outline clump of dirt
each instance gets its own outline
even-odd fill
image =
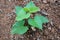
[[[16,17],[15,13],[14,9],[15,11],[15,6],[19,5],[23,7],[24,6],[29,2],[31,1],[29,0],[0,0],[0,40],[60,40],[60,0],[31,0],[35,2],[34,3],[36,4],[36,6],[40,7],[42,13],[38,13],[40,14],[44,13],[46,15],[47,13],[47,16],[50,22],[46,24],[43,24],[43,30],[36,29],[36,31],[30,30],[32,29],[28,30],[28,32],[23,35],[11,35],[10,32],[12,25],[15,21],[15,17]],[[44,15],[43,14],[43,16],[44,16]]]

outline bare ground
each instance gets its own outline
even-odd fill
[[[43,26],[43,30],[42,31],[37,29],[36,31],[30,30],[32,29],[28,30],[28,32],[23,35],[11,35],[10,32],[12,25],[15,21],[15,18],[16,16],[14,12],[16,4],[17,5],[24,6],[31,0],[0,0],[0,40],[60,40],[60,0],[32,0],[35,2],[36,6],[40,7],[41,11],[45,13],[46,15],[47,13],[47,16],[50,22],[48,24],[44,24]]]

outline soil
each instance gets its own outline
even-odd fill
[[[29,2],[31,1],[29,0],[0,0],[0,40],[60,40],[60,0],[31,0],[35,2],[33,3],[37,4],[35,5],[39,7],[41,11],[39,12],[40,14],[44,14],[49,20],[50,22],[46,24],[43,24],[43,30],[36,29],[36,31],[30,30],[32,29],[28,30],[28,32],[23,35],[19,35],[15,34],[16,35],[11,35],[10,32],[12,25],[15,21],[16,14],[15,13],[15,6],[17,6],[18,5],[23,7],[24,6]],[[40,12],[41,12],[42,13],[40,13]]]

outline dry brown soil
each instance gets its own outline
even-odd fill
[[[10,32],[12,25],[15,21],[15,18],[16,16],[14,12],[15,12],[14,9],[15,11],[15,6],[19,5],[20,6],[24,6],[29,2],[31,1],[29,0],[0,0],[0,40],[60,40],[60,0],[33,0],[37,7],[38,6],[41,10],[41,12],[44,12],[46,15],[47,13],[47,16],[50,22],[46,24],[43,25],[43,30],[42,31],[38,29],[36,29],[36,31],[31,30],[31,29],[26,33],[23,35],[11,35]],[[41,13],[41,14],[42,14],[42,13]]]

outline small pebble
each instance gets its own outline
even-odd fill
[[[45,15],[49,15],[45,10],[41,10],[41,14]]]
[[[21,38],[25,38],[23,36],[19,36]]]
[[[29,36],[32,37],[32,35]]]
[[[10,2],[12,0],[7,0]]]
[[[3,12],[0,8],[0,14]]]
[[[38,36],[37,40],[40,40]]]
[[[51,27],[48,27],[49,30],[51,30]]]
[[[33,31],[35,31],[37,30],[33,27],[31,27]]]
[[[43,0],[43,3],[47,3],[47,0]]]
[[[60,37],[58,36],[57,36],[58,40]]]
[[[54,25],[52,19],[50,19],[50,23],[52,27]]]
[[[10,35],[11,40],[13,40],[13,35]]]
[[[53,26],[53,22],[51,20],[50,24]]]
[[[15,8],[12,12],[16,13]]]

